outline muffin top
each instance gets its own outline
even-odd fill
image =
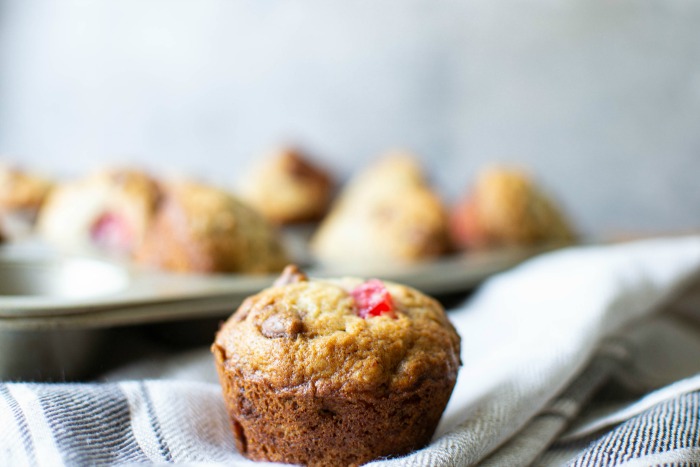
[[[576,237],[567,219],[551,197],[542,191],[527,171],[511,167],[494,166],[482,170],[478,175],[474,189],[455,210],[453,214],[453,224],[458,231],[457,242],[467,246],[480,246],[494,244],[515,245],[532,244],[545,241],[571,241]]]
[[[155,218],[153,228],[148,232],[143,246],[137,251],[136,258],[141,263],[176,271],[213,272],[244,272],[257,273],[281,270],[288,260],[273,228],[255,211],[227,192],[214,187],[189,181],[179,181],[164,185],[163,200]]]
[[[6,163],[0,163],[0,207],[4,210],[35,210],[39,208],[53,187],[53,183],[42,177],[22,170]]]
[[[404,152],[392,151],[373,163],[350,181],[312,239],[310,248],[318,259],[325,263],[376,265],[410,263],[441,255],[448,250],[448,216],[440,198],[428,184],[419,165],[414,157]]]
[[[236,368],[249,378],[261,379],[277,391],[290,390],[310,391],[317,395],[410,389],[426,378],[456,378],[459,362],[460,339],[437,301],[409,287],[389,282],[351,278],[332,280],[311,280],[290,265],[275,285],[246,300],[218,333],[213,350],[221,352],[226,366]]]
[[[318,220],[327,210],[333,190],[334,183],[329,173],[317,166],[298,150],[289,148],[282,148],[270,154],[245,177],[241,194],[246,201],[273,223],[285,224]]]
[[[71,198],[70,202],[78,202],[82,199],[85,204],[87,199],[114,204],[130,202],[148,205],[152,210],[159,197],[159,187],[154,178],[144,171],[135,168],[123,167],[114,167],[96,171],[81,179],[59,185],[53,192],[49,200],[51,204],[61,202],[63,198]]]
[[[570,241],[574,236],[573,232],[562,212],[558,209],[553,200],[542,191],[527,172],[517,169],[501,167],[493,167],[483,171],[478,177],[475,194],[479,215],[486,231],[501,238],[505,243],[534,242],[548,239]]]
[[[123,167],[104,169],[93,173],[82,179],[62,184],[53,190],[41,210],[38,225],[40,234],[53,243],[68,247],[80,247],[93,246],[112,252],[129,253],[140,244],[160,200],[160,189],[158,183],[146,172],[132,168]]]
[[[397,193],[402,193],[416,189],[429,189],[429,183],[417,158],[412,154],[403,150],[395,149],[387,152],[382,155],[363,170],[355,175],[344,188],[336,204],[341,205],[346,203],[357,204],[371,203],[375,200],[393,196]]]
[[[371,203],[345,203],[341,209],[334,210],[319,228],[312,240],[311,248],[321,262],[328,263],[361,264],[372,265],[409,263],[440,255],[447,250],[447,218],[441,200],[428,189],[417,187],[410,190],[375,198]]]

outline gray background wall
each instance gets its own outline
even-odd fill
[[[158,170],[203,174],[222,184],[235,181],[255,155],[282,141],[305,144],[323,162],[345,176],[388,147],[410,147],[423,158],[448,199],[463,191],[477,168],[490,161],[510,161],[531,167],[550,190],[558,194],[583,229],[597,236],[616,231],[660,231],[700,227],[700,2],[688,0],[575,0],[569,1],[459,0],[0,0],[0,154],[28,165],[72,175],[111,161],[139,160]]]

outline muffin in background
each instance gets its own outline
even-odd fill
[[[243,178],[239,194],[248,204],[260,212],[266,219],[276,224],[289,224],[316,221],[323,217],[327,210],[334,190],[334,181],[329,173],[315,164],[297,149],[281,148],[268,155]]]
[[[112,168],[98,171],[82,179],[62,184],[53,190],[40,212],[38,222],[38,232],[47,241],[62,248],[72,250],[93,250],[128,255],[140,246],[158,205],[160,198],[160,188],[155,179],[143,171],[131,168]]]
[[[342,202],[347,199],[351,201],[368,200],[377,197],[393,196],[396,191],[403,192],[415,189],[429,189],[429,184],[423,169],[414,155],[406,151],[398,150],[392,150],[385,153],[362,171],[356,174],[344,188],[339,201]]]
[[[137,262],[146,266],[178,272],[208,273],[225,272],[254,273],[280,272],[288,260],[274,228],[257,212],[227,192],[207,185],[188,181],[179,181],[163,185],[163,198],[152,224],[135,256]]]
[[[455,244],[463,248],[485,248],[499,246],[527,246],[550,242],[568,243],[575,240],[575,233],[562,211],[553,200],[539,188],[529,173],[523,170],[515,168],[494,166],[482,170],[478,175],[473,189],[458,203],[452,209],[450,223],[452,238]]]
[[[376,458],[406,454],[429,443],[453,389],[460,363],[460,339],[438,302],[409,287],[393,283],[362,279],[311,280],[291,265],[273,286],[246,300],[220,330],[212,347],[237,448],[246,457],[256,460],[320,466],[360,465]]]
[[[412,156],[404,152],[395,151],[387,154],[353,178],[344,189],[312,239],[311,250],[317,259],[326,264],[355,264],[378,265],[410,263],[438,256],[446,252],[448,248],[448,216],[440,198],[429,186],[419,165]]]
[[[53,181],[15,166],[8,163],[0,163],[0,217],[4,220],[5,228],[20,236],[30,230],[36,219],[38,213],[54,186]]]

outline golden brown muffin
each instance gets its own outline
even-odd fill
[[[417,188],[421,189],[428,188],[429,184],[423,170],[415,157],[410,153],[399,150],[390,150],[360,173],[356,174],[346,186],[341,194],[340,201],[347,199],[352,201],[356,199],[369,200],[373,198],[386,196],[397,192],[403,192]]]
[[[41,206],[53,187],[53,182],[42,177],[22,170],[8,164],[0,163],[0,211],[6,213],[17,213],[34,218]]]
[[[393,152],[381,159],[351,180],[312,239],[311,248],[316,257],[324,263],[345,264],[378,264],[407,263],[438,256],[446,252],[448,245],[448,218],[440,198],[430,188],[414,158],[403,153]]]
[[[454,207],[451,216],[451,231],[454,242],[461,247],[476,248],[497,246],[530,245],[546,242],[571,242],[576,237],[569,223],[554,201],[541,191],[527,172],[513,168],[493,167],[480,172],[473,191]]]
[[[318,220],[326,213],[333,191],[334,183],[329,173],[315,165],[297,150],[285,148],[272,153],[247,175],[241,188],[241,195],[246,202],[261,213],[268,220],[277,224],[287,224],[314,221]]]
[[[414,289],[398,284],[373,280],[365,282],[359,279],[310,280],[291,265],[274,286],[248,298],[220,330],[212,347],[237,447],[249,459],[319,466],[358,465],[380,457],[402,455],[426,445],[430,440],[453,389],[459,366],[460,339],[438,302]]]
[[[120,168],[99,171],[83,179],[61,185],[52,192],[40,213],[38,224],[39,233],[48,241],[64,248],[73,249],[97,248],[112,253],[130,254],[140,245],[156,210],[160,199],[160,187],[154,179],[140,170]]]
[[[288,261],[274,230],[259,214],[228,193],[212,187],[190,182],[177,182],[166,186],[162,204],[142,246],[136,254],[136,260],[142,264],[173,271],[206,273],[223,272],[262,273],[280,271]]]

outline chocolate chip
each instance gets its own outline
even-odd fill
[[[295,311],[284,311],[270,316],[263,322],[260,328],[262,334],[268,338],[290,338],[294,337],[303,331],[303,322]]]

